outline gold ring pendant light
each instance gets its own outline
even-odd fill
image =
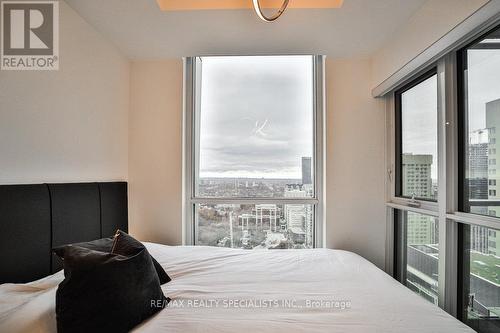
[[[253,5],[256,13],[263,21],[268,22],[272,22],[278,19],[284,12],[288,6],[289,2],[289,0],[284,0],[282,5],[280,9],[273,15],[271,16],[266,16],[262,11],[262,9],[259,0],[253,0]]]

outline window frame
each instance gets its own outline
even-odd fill
[[[408,210],[401,210],[397,209],[394,213],[394,232],[395,236],[394,259],[394,265],[395,269],[393,273],[393,278],[397,280],[403,285],[407,286],[408,258],[408,213],[417,214],[421,216],[426,216],[437,220],[439,216],[424,214]],[[439,287],[439,280],[438,285]]]
[[[396,278],[401,276],[397,262],[401,255],[399,248],[401,243],[401,228],[397,223],[398,214],[409,211],[437,217],[439,225],[439,285],[438,306],[453,316],[463,321],[463,306],[465,301],[463,293],[464,264],[464,252],[467,234],[466,229],[471,225],[500,230],[500,218],[463,212],[463,188],[462,184],[465,179],[464,139],[465,135],[463,104],[465,100],[464,91],[463,72],[459,69],[462,60],[460,51],[481,40],[492,31],[500,28],[500,14],[473,29],[451,47],[438,56],[434,58],[402,80],[398,86],[383,96],[386,108],[386,206],[387,228],[386,255],[386,272]],[[416,204],[406,198],[396,196],[396,187],[394,173],[396,167],[396,113],[395,92],[425,73],[433,66],[437,68],[438,82],[438,195],[437,203],[417,200]]]
[[[196,133],[199,133],[199,127],[200,97],[197,93],[201,87],[202,58],[207,56],[187,57],[183,59],[184,70],[183,101],[183,205],[182,228],[183,245],[196,245],[197,237],[196,205],[201,204],[307,204],[313,205],[313,248],[324,247],[325,243],[325,197],[324,193],[325,183],[325,108],[325,56],[319,55],[311,55],[313,66],[312,70],[313,78],[313,151],[314,197],[310,198],[258,198],[236,197],[205,197],[197,195],[196,177],[199,166],[198,158],[199,154],[199,146]]]
[[[437,74],[437,66],[431,66],[431,68],[426,70],[411,81],[394,92],[395,110],[395,197],[407,199],[413,199],[409,196],[403,196],[403,186],[402,175],[403,171],[402,160],[402,147],[403,143],[402,136],[402,121],[403,117],[402,112],[402,95],[406,92],[417,86]],[[437,203],[437,200],[415,197],[415,200],[419,202],[421,201],[433,203]],[[438,117],[436,113],[436,122]],[[438,187],[439,185],[439,176],[438,178]],[[437,159],[435,162],[438,163]]]

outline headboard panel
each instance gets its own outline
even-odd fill
[[[117,182],[113,183],[98,183],[100,193],[101,207],[101,237],[110,237],[114,235],[117,229],[128,231],[128,218],[127,195],[127,183],[124,182],[120,183]]]
[[[73,184],[48,184],[51,200],[52,222],[52,247],[60,246],[65,244],[89,241],[101,238],[100,204],[99,191],[99,186],[95,183],[75,183]],[[54,253],[52,256],[52,273],[56,272],[62,268],[62,262]]]
[[[0,187],[0,283],[9,282],[25,282],[51,274],[51,237],[50,198],[47,186],[43,185],[9,185]]]
[[[59,270],[62,266],[60,260],[50,252],[53,247],[71,243],[87,241],[110,236],[118,229],[128,231],[127,182],[115,182],[113,183],[78,183],[56,184],[26,185],[6,185],[0,186],[0,283],[12,282],[17,283],[22,283],[34,280],[48,275]]]

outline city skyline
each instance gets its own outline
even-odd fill
[[[298,202],[283,204],[276,203],[256,204],[201,204],[197,205],[198,216],[197,221],[197,242],[202,245],[225,247],[237,247],[247,249],[255,249],[264,248],[268,249],[285,248],[313,248],[314,214],[313,205]],[[219,197],[263,197],[287,199],[314,197],[313,177],[310,157],[302,157],[300,161],[301,179],[228,178],[201,178],[197,188],[201,195]]]

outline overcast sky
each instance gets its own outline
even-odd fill
[[[313,142],[313,98],[312,75],[312,57],[305,56],[279,57],[253,57],[202,57],[201,109],[200,126],[200,177],[232,177],[301,178],[301,156],[312,156]]]
[[[437,179],[437,77],[433,76],[415,87],[403,93],[402,98],[402,146],[403,153],[433,155],[433,162],[431,170],[431,175],[432,179]]]
[[[301,156],[312,156],[313,140],[313,113],[312,58],[307,56],[277,57],[203,57],[202,62],[200,152],[200,177],[301,178]],[[403,153],[433,154],[432,178],[437,179],[437,78],[433,77],[403,94]],[[500,50],[474,50],[469,52],[468,82],[469,94],[469,132],[485,128],[485,103],[500,98],[500,86],[497,81],[500,76]]]
[[[500,85],[498,81],[500,77],[500,50],[476,50],[468,50],[468,73],[469,105],[469,130],[474,131],[487,127],[485,111],[486,109],[486,103],[500,98]]]

